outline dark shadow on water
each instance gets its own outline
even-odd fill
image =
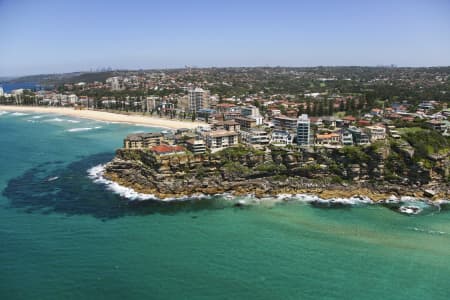
[[[133,215],[147,215],[156,213],[163,214],[174,214],[182,212],[192,212],[204,210],[221,209],[233,205],[213,198],[209,199],[170,202],[146,201],[130,201],[106,189],[104,185],[95,183],[88,177],[87,170],[92,167],[110,161],[113,157],[113,153],[102,153],[83,158],[66,166],[62,166],[60,161],[43,163],[27,171],[19,177],[11,179],[3,191],[3,195],[11,201],[8,207],[21,210],[27,213],[37,213],[44,214],[59,213],[67,215],[88,215],[105,220]]]

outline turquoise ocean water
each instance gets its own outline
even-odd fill
[[[87,169],[112,159],[115,149],[121,145],[123,136],[131,132],[157,130],[135,126],[103,123],[54,115],[32,114],[27,115],[7,113],[0,116],[0,299],[450,299],[450,211],[428,213],[417,216],[406,216],[382,207],[372,206],[325,209],[298,202],[273,205],[255,205],[243,209],[232,207],[227,200],[219,197],[199,201],[163,203],[151,202],[130,202],[94,183],[87,175]]]

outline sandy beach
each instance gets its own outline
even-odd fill
[[[112,122],[132,124],[148,126],[161,127],[174,129],[185,128],[194,128],[200,125],[205,125],[205,123],[197,122],[174,120],[165,119],[154,117],[130,114],[130,115],[90,110],[76,110],[70,107],[52,107],[30,106],[6,106],[0,105],[0,111],[28,112],[43,113],[51,113],[65,115],[75,117],[108,122]]]

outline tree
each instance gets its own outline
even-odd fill
[[[310,99],[307,99],[307,103],[306,101],[307,106],[306,113],[309,115],[311,115],[312,111],[311,113],[311,103]]]
[[[322,99],[319,103],[317,110],[317,114],[315,115],[319,116],[323,116],[324,114],[324,104]]]
[[[328,115],[333,115],[334,113],[334,104],[333,100],[328,100]]]

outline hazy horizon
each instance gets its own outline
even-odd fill
[[[0,77],[15,77],[27,75],[65,73],[94,70],[99,68],[126,69],[167,69],[182,68],[186,65],[204,68],[211,67],[263,67],[372,66],[425,67],[450,66],[450,2],[442,0],[425,1],[389,1],[385,0],[369,3],[354,0],[305,2],[299,1],[255,1],[216,3],[209,1],[150,1],[132,0],[118,3],[102,0],[93,2],[84,0],[74,2],[66,1],[44,0],[39,2],[27,0],[22,1],[0,0]]]
[[[76,73],[92,73],[109,72],[107,71],[116,72],[125,72],[161,70],[177,70],[184,69],[189,67],[193,69],[210,69],[215,68],[219,69],[224,68],[321,68],[348,68],[352,67],[371,68],[435,68],[443,68],[450,67],[450,65],[421,66],[401,66],[393,64],[391,65],[326,65],[304,66],[284,66],[282,65],[278,66],[274,65],[272,66],[257,66],[259,65],[251,66],[186,66],[162,68],[124,68],[107,70],[106,67],[102,70],[101,69],[95,70],[81,70],[57,72],[45,73],[35,73],[12,75],[0,75],[0,79],[11,79],[32,76],[57,75],[69,74]]]

